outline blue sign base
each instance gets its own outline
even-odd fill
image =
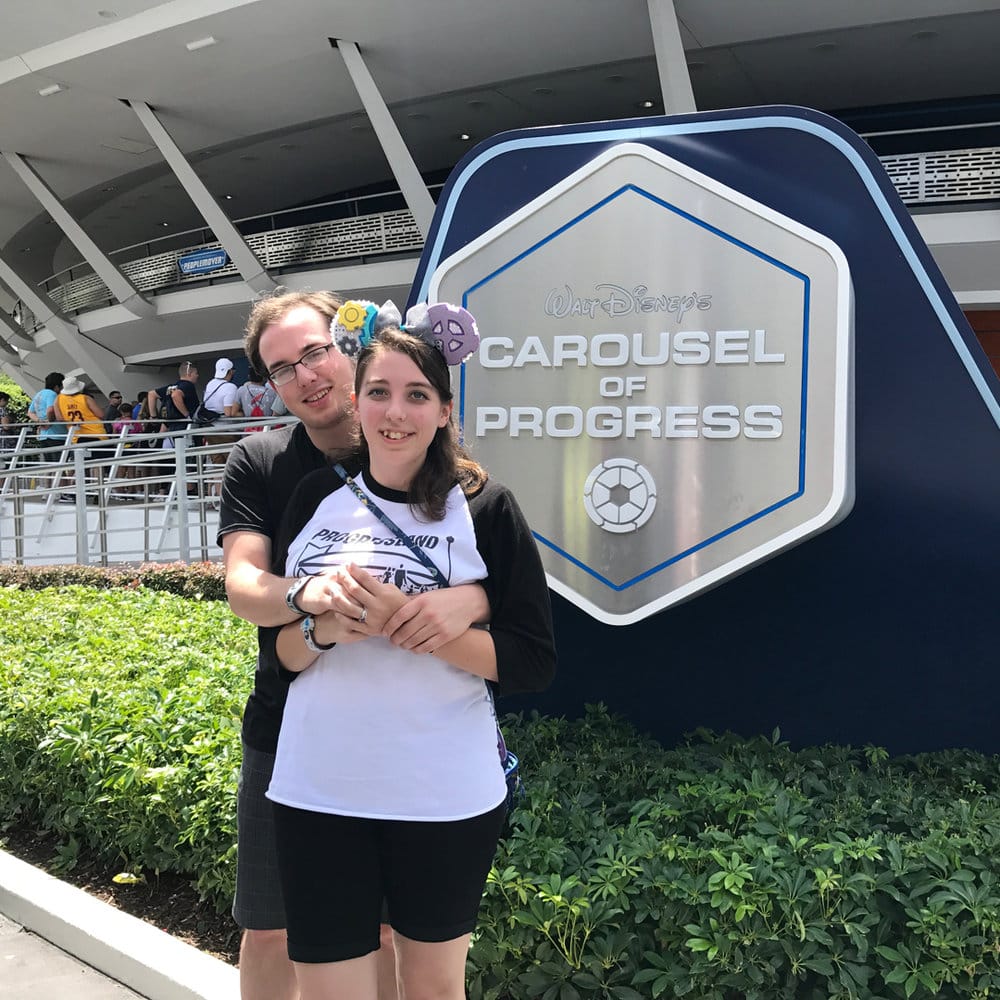
[[[587,702],[602,701],[667,744],[698,726],[754,734],[779,729],[795,745],[830,742],[885,745],[893,754],[959,746],[1000,753],[1000,732],[995,717],[1000,695],[994,594],[1000,555],[1000,383],[882,167],[866,144],[838,121],[801,108],[768,108],[542,129],[502,134],[475,148],[456,168],[442,194],[414,287],[414,300],[425,298],[430,276],[441,261],[610,146],[624,141],[645,143],[832,239],[848,258],[855,292],[855,507],[841,524],[682,605],[623,629],[602,624],[554,596],[560,667],[557,681],[546,695],[507,699],[501,710],[532,708],[575,716]]]

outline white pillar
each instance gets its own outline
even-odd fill
[[[139,318],[152,318],[156,316],[156,306],[143,296],[128,279],[97,246],[47,184],[27,161],[18,154],[4,152],[3,156],[39,202],[102,280],[116,299],[129,311]]]
[[[434,202],[400,133],[360,53],[356,43],[338,39],[335,43],[344,60],[345,64],[409,209],[425,240],[429,234],[434,211]]]
[[[202,182],[150,107],[142,101],[126,101],[133,110],[182,186],[226,251],[248,286],[255,292],[272,291],[276,286],[262,263],[256,256],[218,203]]]
[[[674,5],[673,0],[647,0],[664,110],[668,114],[683,114],[697,111]]]
[[[56,341],[82,371],[86,372],[99,387],[106,391],[117,382],[116,376],[123,371],[122,359],[106,348],[93,341],[82,337],[78,327],[61,313],[53,301],[20,276],[7,260],[0,255],[0,278],[28,307],[34,314],[37,322],[49,330]]]

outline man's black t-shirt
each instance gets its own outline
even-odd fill
[[[233,447],[225,469],[221,493],[220,524],[217,539],[219,546],[226,534],[237,531],[250,531],[266,536],[272,543],[272,573],[284,576],[283,560],[276,560],[274,542],[291,496],[303,478],[309,473],[327,465],[326,457],[310,440],[302,424],[293,427],[247,435]],[[258,660],[253,691],[248,700],[243,719],[243,739],[252,748],[267,753],[275,752],[287,691],[287,681],[281,678],[272,665],[266,670]]]
[[[188,426],[189,420],[198,407],[199,401],[195,384],[185,378],[156,389],[157,394],[164,404],[165,410],[165,423],[169,431],[177,431],[182,430]],[[180,389],[183,395],[184,403],[187,415],[182,414],[173,401],[172,394],[173,389]]]

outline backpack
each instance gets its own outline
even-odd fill
[[[254,395],[251,391],[250,396],[251,408],[248,417],[262,417],[266,416],[261,404],[267,392],[267,387],[261,390],[259,395]],[[247,427],[247,432],[254,432],[263,430],[263,426]]]

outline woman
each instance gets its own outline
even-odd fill
[[[394,930],[399,976],[406,996],[463,1000],[466,952],[504,816],[506,788],[497,749],[497,729],[488,680],[505,692],[542,689],[552,677],[555,661],[548,590],[533,538],[511,494],[458,448],[453,422],[448,364],[434,343],[400,329],[396,320],[359,351],[354,396],[360,428],[357,486],[369,502],[363,502],[333,469],[322,469],[304,479],[289,507],[281,547],[287,542],[286,575],[299,576],[332,566],[349,564],[366,589],[356,604],[282,627],[276,637],[277,658],[291,680],[271,785],[289,944],[303,1000],[375,1000],[375,957],[383,898]],[[391,645],[377,630],[409,597],[436,587],[436,571],[451,585],[479,581],[490,596],[491,621],[424,655]],[[354,322],[353,303],[344,304],[333,331]],[[386,520],[408,535],[420,554],[403,543]]]
[[[235,410],[233,416],[242,418],[265,417],[271,416],[274,409],[274,404],[278,397],[275,389],[265,378],[251,366],[247,380],[237,391]],[[253,426],[245,428],[246,432],[261,431],[262,427]]]
[[[81,380],[73,376],[64,377],[62,388],[54,404],[55,414],[69,429],[67,438],[71,443],[87,445],[89,459],[107,459],[110,455],[104,425],[104,415]],[[88,479],[93,481],[99,477],[99,465],[95,464],[88,469]],[[72,474],[66,472],[66,485],[73,485]]]

